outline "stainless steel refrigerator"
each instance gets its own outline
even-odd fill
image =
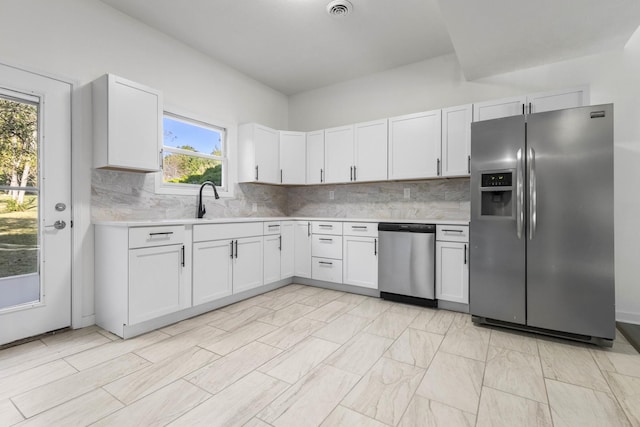
[[[470,311],[475,322],[525,329],[609,346],[615,336],[614,261],[613,104],[607,104],[503,118],[472,123],[471,136],[470,304]]]

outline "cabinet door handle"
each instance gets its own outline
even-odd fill
[[[281,184],[282,182],[283,184],[283,171],[281,168],[280,173]]]
[[[465,243],[464,248],[464,263],[466,266],[467,262],[467,246]]]
[[[281,252],[282,250],[282,236],[279,236],[279,248],[278,248]]]
[[[319,260],[319,264],[330,265],[334,264],[332,262],[320,261]]]
[[[378,256],[377,255],[377,238],[375,238],[374,241],[374,255]]]
[[[323,175],[323,170],[321,167],[320,172],[320,181],[321,183],[324,182]]]
[[[309,221],[307,225],[308,231],[308,237],[311,236],[311,231],[310,233],[311,229],[310,223]]]
[[[255,175],[255,179],[257,182],[259,175],[259,167],[257,164],[255,167],[256,174]]]
[[[185,246],[183,245],[181,249],[181,263],[182,267],[185,267]]]
[[[468,172],[470,175],[470,163],[471,159],[469,154],[468,159]]]
[[[353,180],[356,181],[357,179],[357,170],[355,164],[353,167]]]
[[[353,166],[351,166],[350,169],[350,181],[353,181]]]
[[[237,260],[238,256],[238,240],[235,240],[235,257]]]
[[[525,112],[525,106],[526,105],[522,104],[522,113],[524,116]]]
[[[437,176],[440,176],[440,160],[438,157],[437,162]]]
[[[532,111],[532,104],[533,103],[529,102],[529,114],[530,114],[534,113]]]
[[[159,160],[160,170],[163,170],[163,152],[162,148],[159,152]]]
[[[233,259],[234,257],[234,248],[233,246],[234,242],[232,239],[230,242],[230,258]]]
[[[167,232],[155,232],[149,233],[149,236],[165,235],[167,236],[173,234],[172,230]]]

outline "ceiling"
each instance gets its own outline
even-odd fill
[[[450,53],[456,54],[467,80],[623,47],[640,23],[640,0],[351,0],[353,12],[345,17],[330,17],[325,10],[329,0],[100,0],[114,8],[287,95],[291,95]]]

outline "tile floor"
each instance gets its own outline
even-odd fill
[[[291,285],[124,342],[98,327],[66,332],[0,351],[0,425],[61,425],[140,426],[145,425],[268,426],[546,426],[640,426],[640,355],[619,335],[612,349],[603,348],[472,325],[470,315],[409,306],[357,295],[299,285]]]

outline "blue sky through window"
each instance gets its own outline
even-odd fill
[[[213,152],[221,150],[221,137],[220,133],[214,130],[170,118],[165,116],[163,119],[164,133],[164,140],[163,145],[170,147],[192,146],[197,152],[208,154],[213,154]]]

